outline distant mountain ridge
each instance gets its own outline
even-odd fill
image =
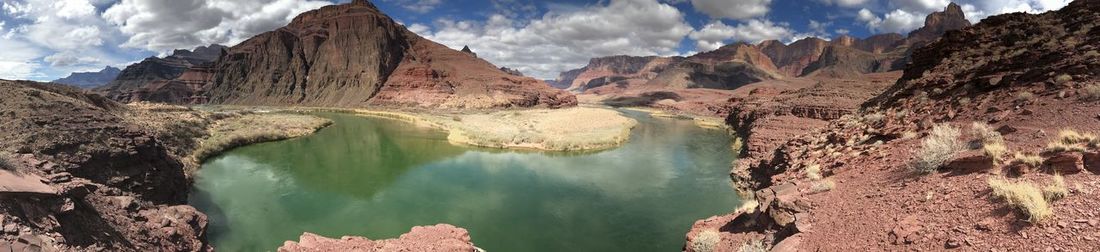
[[[632,86],[648,88],[699,88],[734,89],[747,84],[768,80],[792,77],[817,76],[836,78],[851,78],[862,74],[900,70],[904,67],[913,48],[917,48],[937,39],[948,31],[962,29],[971,25],[957,4],[951,3],[942,11],[928,15],[924,26],[904,36],[896,33],[880,34],[861,39],[845,35],[839,36],[830,41],[814,37],[804,38],[789,44],[774,40],[764,41],[755,45],[743,43],[730,44],[713,51],[703,52],[687,57],[658,57],[614,56],[592,59],[587,67],[562,72],[556,81],[562,85],[569,84],[569,91],[581,92],[609,84],[593,85],[587,83],[592,80],[601,80],[614,83],[622,89]],[[659,60],[675,63],[666,67],[646,69],[647,73],[636,73],[632,68],[639,64]],[[621,59],[633,59],[635,64],[607,64]],[[647,83],[644,85],[633,85],[629,83]]]
[[[179,79],[189,69],[211,63],[219,58],[227,47],[220,45],[199,46],[193,50],[176,50],[170,55],[162,58],[154,57],[147,58],[140,62],[127,67],[112,81],[108,85],[95,89],[108,97],[118,101],[127,102],[149,100],[175,103],[191,101],[192,95],[183,95],[189,87],[180,86],[182,83],[172,81]]]
[[[75,86],[84,89],[90,89],[105,85],[114,80],[121,73],[120,69],[110,66],[108,66],[97,72],[75,72],[66,77],[55,80],[51,82]]]

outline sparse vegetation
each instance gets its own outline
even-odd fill
[[[193,152],[193,156],[198,162],[217,154],[236,147],[255,143],[280,140],[307,135],[332,123],[329,120],[313,116],[292,114],[249,114],[216,122],[211,128],[209,137],[202,140],[198,148]]]
[[[1060,84],[1064,84],[1068,83],[1073,80],[1073,77],[1067,74],[1062,74],[1055,77],[1055,79],[1056,83]]]
[[[835,182],[830,179],[826,179],[824,180],[816,181],[812,184],[811,189],[811,191],[815,193],[822,192],[830,191],[835,188]]]
[[[1065,129],[1060,131],[1057,138],[1048,145],[1045,151],[1049,153],[1066,152],[1082,152],[1087,150],[1086,146],[1095,148],[1100,140],[1096,135],[1089,133],[1079,133],[1075,130]]]
[[[752,240],[745,243],[739,248],[739,252],[766,252],[768,251],[767,247],[764,243],[763,240]]]
[[[14,166],[10,160],[10,156],[8,153],[4,152],[0,152],[0,170],[14,170]]]
[[[821,174],[820,167],[820,166],[815,164],[813,165],[807,166],[805,169],[805,173],[807,177],[808,178],[812,180],[819,180],[823,178]]]
[[[961,134],[959,129],[949,124],[941,124],[935,126],[930,134],[922,142],[921,147],[915,154],[916,159],[910,165],[913,170],[923,173],[931,173],[936,171],[949,159],[957,152],[962,149],[962,145],[958,139]]]
[[[1047,219],[1053,215],[1053,211],[1046,200],[1042,191],[1030,183],[1022,181],[1018,182],[1014,182],[999,178],[989,178],[988,183],[992,191],[992,196],[996,199],[1002,200],[1010,206],[1017,209],[1027,216],[1029,222],[1035,223],[1039,223]]]
[[[973,135],[977,138],[971,141],[971,147],[974,149],[981,149],[986,156],[991,158],[996,162],[1000,162],[1003,155],[1008,151],[1002,135],[987,124],[980,122],[974,122],[971,126]]]
[[[1022,164],[1027,165],[1033,168],[1037,168],[1041,166],[1044,160],[1041,156],[1033,154],[1028,154],[1017,152],[1014,156],[1014,161]]]
[[[712,252],[720,241],[721,239],[720,234],[715,230],[705,230],[696,235],[696,237],[692,240],[691,247],[693,251],[700,252]]]
[[[1032,101],[1035,97],[1036,96],[1032,93],[1027,91],[1021,91],[1015,95],[1015,100],[1018,102],[1027,102]]]
[[[1091,84],[1093,85],[1088,85],[1084,87],[1081,91],[1081,99],[1088,101],[1100,101],[1100,84]]]
[[[1069,195],[1069,190],[1065,182],[1063,177],[1060,175],[1055,175],[1051,184],[1043,188],[1043,193],[1044,199],[1049,202],[1053,202],[1064,198]]]

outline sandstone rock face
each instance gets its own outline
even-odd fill
[[[184,50],[175,50],[172,55],[162,58],[150,57],[139,63],[126,67],[115,79],[105,86],[95,89],[107,97],[120,102],[150,101],[179,103],[183,101],[190,101],[192,96],[201,90],[197,89],[190,89],[186,86],[171,82],[193,67],[209,64],[219,58],[226,47],[218,45],[197,48],[192,51]]]
[[[206,216],[185,205],[189,183],[184,173],[182,163],[148,132],[118,116],[127,112],[125,107],[100,96],[62,85],[0,80],[0,113],[6,116],[0,124],[0,152],[15,178],[0,173],[0,185],[23,181],[22,186],[0,189],[0,224],[8,230],[0,234],[0,247],[38,247],[45,250],[78,251],[90,250],[127,251],[203,251],[211,249],[205,240]],[[39,178],[36,183],[24,178]]]
[[[114,80],[121,72],[121,70],[114,67],[108,66],[97,72],[75,72],[66,77],[52,81],[52,82],[70,85],[85,89],[89,89],[99,87],[107,84]]]
[[[942,12],[933,12],[926,17],[924,26],[909,33],[907,43],[914,47],[920,47],[929,43],[937,39],[947,32],[962,29],[971,26],[971,23],[966,19],[961,7],[952,1]]]
[[[801,76],[804,69],[812,63],[818,60],[830,42],[817,38],[806,38],[787,45],[775,40],[765,41],[758,45],[761,49],[773,62],[779,69],[782,74],[788,76]]]
[[[697,88],[734,89],[750,83],[781,78],[775,65],[767,55],[753,45],[739,43],[724,46],[714,51],[701,53],[687,58],[683,61],[672,66],[647,83],[646,87],[679,88]]]
[[[583,68],[568,71],[562,73],[557,81],[563,85],[568,84],[569,90],[580,91],[595,88],[612,83],[633,80],[641,80],[643,83],[653,78],[660,72],[665,70],[669,65],[674,64],[684,59],[680,57],[660,57],[656,56],[642,57],[620,55],[591,59],[588,65]]]
[[[415,227],[408,233],[402,235],[398,238],[385,240],[372,240],[362,237],[354,237],[346,236],[340,239],[325,238],[311,233],[306,233],[301,236],[299,241],[288,241],[277,251],[284,252],[310,252],[333,251],[359,251],[363,252],[384,251],[433,251],[466,252],[480,251],[472,244],[468,232],[464,229],[445,224],[440,224],[433,226],[425,226]]]
[[[513,107],[561,107],[575,105],[575,97],[550,87],[541,81],[509,74],[470,53],[456,51],[418,36],[397,23],[366,1],[354,1],[348,4],[329,6],[301,14],[285,27],[259,35],[229,49],[227,55],[213,65],[214,72],[205,94],[211,103],[265,105],[288,105],[362,107],[369,105],[474,108]]]

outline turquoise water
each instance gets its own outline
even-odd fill
[[[210,216],[209,237],[218,251],[273,251],[286,240],[296,240],[304,231],[332,237],[352,235],[390,239],[408,231],[412,226],[448,223],[468,229],[476,245],[489,251],[679,251],[687,231],[695,220],[732,211],[740,202],[729,183],[728,171],[732,160],[731,141],[726,132],[695,127],[690,121],[650,118],[642,113],[623,112],[640,121],[629,142],[622,147],[597,153],[573,154],[501,151],[449,145],[443,132],[411,126],[402,122],[340,114],[318,114],[333,120],[335,124],[313,135],[299,139],[254,145],[234,150],[205,163],[196,178],[190,203]]]

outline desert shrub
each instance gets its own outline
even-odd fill
[[[973,149],[982,149],[985,155],[994,159],[994,161],[999,162],[1001,157],[1007,152],[1007,148],[1005,145],[1004,140],[1002,135],[987,124],[979,122],[974,122],[971,127],[973,133],[976,138],[970,142]]]
[[[914,170],[923,173],[931,173],[937,170],[949,159],[957,152],[962,149],[962,145],[958,139],[961,130],[949,124],[941,124],[935,126],[929,136],[924,139],[921,144],[921,148],[914,154],[916,158],[910,166]]]
[[[1033,154],[1028,154],[1017,152],[1014,156],[1014,162],[1016,162],[1027,165],[1033,168],[1037,168],[1041,166],[1044,160],[1041,156]]]
[[[1073,80],[1073,77],[1067,74],[1062,74],[1055,77],[1055,79],[1056,83],[1061,84],[1065,84]]]
[[[691,246],[692,250],[698,252],[713,252],[721,238],[719,234],[716,230],[706,230],[696,235],[696,237],[692,241]]]
[[[819,180],[823,178],[821,174],[820,166],[816,164],[808,166],[805,169],[805,173],[807,177],[808,178],[812,180]]]
[[[1083,55],[1086,57],[1093,58],[1100,57],[1100,52],[1099,52],[1096,50],[1092,50],[1087,52]]]
[[[11,161],[9,160],[11,159],[10,155],[4,152],[0,152],[0,170],[14,170],[15,168]]]
[[[1053,211],[1046,200],[1042,191],[1030,183],[1026,182],[1013,182],[998,178],[990,178],[988,183],[992,191],[992,196],[996,199],[1002,200],[1011,207],[1017,209],[1027,216],[1029,222],[1038,223],[1049,218],[1053,215]]]
[[[879,112],[880,113],[876,113],[868,114],[862,117],[862,122],[868,125],[870,125],[875,126],[880,125],[884,122],[885,118],[885,116],[883,113]]]
[[[830,191],[835,188],[835,182],[829,179],[824,179],[826,180],[822,180],[814,182],[811,187],[811,191],[816,193],[819,192],[823,192]]]
[[[1071,151],[1076,152],[1082,152],[1086,150],[1085,146],[1096,147],[1100,140],[1096,135],[1089,133],[1082,134],[1070,129],[1065,129],[1060,131],[1057,138],[1048,145],[1045,151],[1050,153],[1065,152]]]
[[[1069,191],[1064,179],[1061,175],[1055,175],[1051,184],[1044,187],[1042,192],[1045,200],[1049,202],[1053,202],[1064,198],[1069,195]]]
[[[768,251],[767,247],[764,243],[763,240],[752,240],[745,243],[739,248],[739,252],[766,252]]]
[[[1100,84],[1093,84],[1091,85],[1085,86],[1082,90],[1081,94],[1081,98],[1087,101],[1096,101],[1100,100]]]
[[[1027,102],[1033,100],[1035,96],[1033,93],[1026,91],[1021,91],[1015,95],[1015,100],[1018,102]]]

